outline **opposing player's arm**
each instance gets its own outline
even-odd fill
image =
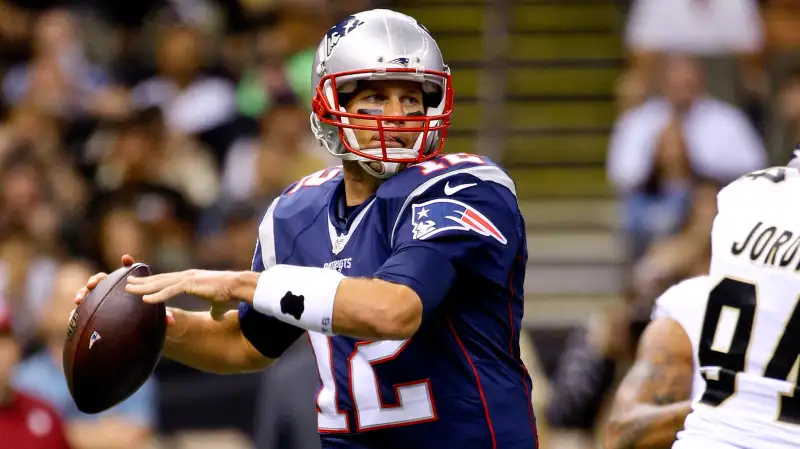
[[[635,363],[622,382],[616,394],[609,420],[604,430],[604,447],[608,449],[649,448],[669,448],[674,441],[677,433],[682,429],[684,421],[691,409],[691,392],[694,366],[690,341],[680,324],[669,318],[658,318],[649,324],[640,340]]]

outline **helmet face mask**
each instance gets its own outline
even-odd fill
[[[438,46],[426,29],[409,17],[389,10],[373,10],[350,16],[331,29],[319,45],[314,64],[313,83],[317,89],[312,103],[311,128],[321,145],[334,155],[344,160],[357,160],[371,174],[380,178],[388,178],[399,170],[401,164],[412,164],[431,159],[441,152],[451,120],[454,94],[449,70],[443,61]],[[406,115],[384,114],[382,109],[349,111],[345,109],[346,98],[356,90],[356,84],[361,82],[400,81],[419,83],[423,98],[422,111]],[[356,133],[370,132],[377,137],[379,144],[364,148],[359,144]],[[417,134],[413,142],[407,142],[395,136]],[[375,170],[376,162],[382,165],[382,170]]]
[[[347,112],[340,102],[340,95],[332,95],[332,101],[325,93],[326,84],[334,92],[338,92],[337,79],[350,77],[354,75],[366,75],[372,80],[376,80],[378,71],[369,69],[327,75],[322,78],[313,101],[313,109],[320,123],[336,128],[338,136],[347,151],[361,158],[377,161],[399,163],[416,163],[433,158],[441,152],[452,113],[453,96],[449,73],[439,71],[427,70],[418,74],[414,69],[390,68],[380,72],[387,74],[411,74],[415,76],[438,76],[445,80],[446,92],[437,95],[442,103],[442,113],[398,115],[384,115],[372,113]],[[380,149],[361,149],[352,130],[372,131],[379,136]],[[393,146],[387,146],[387,137],[389,133],[404,134],[419,134],[417,141],[408,148],[397,148]],[[399,127],[387,125],[387,122],[403,122],[405,126]],[[434,146],[422,144],[435,139]],[[390,76],[386,81],[397,79]],[[361,122],[357,124],[352,121]]]

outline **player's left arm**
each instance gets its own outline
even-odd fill
[[[691,409],[691,394],[694,365],[690,341],[680,324],[670,318],[657,318],[648,325],[639,343],[636,361],[623,380],[616,393],[609,419],[604,428],[604,445],[605,449],[670,448]]]

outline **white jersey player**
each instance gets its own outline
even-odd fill
[[[651,320],[669,319],[678,323],[688,338],[692,349],[692,362],[693,374],[691,378],[690,398],[694,398],[704,391],[706,383],[699,369],[696,350],[699,346],[705,312],[710,292],[714,286],[710,276],[697,276],[683,281],[671,287],[657,299],[651,316]]]
[[[709,276],[714,286],[710,292],[696,349],[698,366],[707,384],[703,393],[697,398],[674,447],[680,449],[699,447],[741,448],[800,447],[800,396],[797,386],[797,366],[800,353],[800,273],[800,212],[795,206],[800,195],[800,172],[796,168],[775,167],[742,177],[721,191],[718,197],[718,210],[712,233],[712,257]]]
[[[722,190],[718,196],[718,210],[712,233],[712,257],[709,276],[686,281],[673,288],[658,300],[651,323],[642,339],[636,364],[620,387],[607,434],[607,443],[641,443],[647,424],[663,431],[661,444],[666,443],[667,432],[685,410],[688,395],[691,409],[672,449],[708,448],[717,449],[800,447],[800,393],[797,388],[797,368],[800,351],[800,273],[800,213],[795,205],[800,194],[800,171],[790,167],[775,167],[744,176]],[[655,410],[656,418],[645,424],[641,407],[637,417],[624,418],[634,413],[634,406],[645,403],[636,371],[665,360],[665,372],[680,373],[682,380],[672,377],[659,388],[679,393],[669,404],[649,403],[673,409]],[[686,377],[686,367],[695,366],[692,377]],[[660,350],[661,358],[652,356]]]
[[[636,361],[623,380],[616,393],[609,419],[604,430],[604,449],[650,448],[670,448],[692,408],[692,398],[697,396],[704,390],[705,382],[698,369],[696,351],[708,296],[713,285],[708,277],[702,276],[686,280],[670,288],[658,298],[652,316],[652,322],[648,325],[639,341]]]

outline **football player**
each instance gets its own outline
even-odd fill
[[[604,448],[609,449],[650,448],[670,448],[691,409],[691,398],[704,387],[704,381],[696,367],[692,349],[697,341],[691,336],[699,336],[706,302],[710,291],[708,278],[703,276],[686,280],[666,290],[656,301],[650,322],[639,340],[635,363],[627,373],[616,392],[609,417],[604,429]]]
[[[312,73],[316,91],[310,128],[323,147],[343,161],[342,165],[311,174],[289,186],[269,207],[260,226],[251,272],[186,271],[130,279],[126,289],[150,302],[161,302],[180,294],[196,295],[211,303],[211,316],[172,309],[165,356],[207,372],[230,373],[264,369],[303,333],[309,338],[317,361],[320,383],[317,397],[318,425],[323,448],[533,448],[538,442],[531,400],[531,382],[518,352],[527,254],[524,222],[517,204],[514,183],[502,169],[484,157],[466,154],[440,155],[453,111],[452,76],[432,35],[412,17],[387,10],[372,10],[352,15],[330,29],[318,47]],[[80,298],[104,275],[92,278]]]
[[[679,430],[673,449],[707,448],[722,449],[763,447],[786,448],[800,446],[800,392],[797,387],[800,350],[800,281],[796,273],[800,268],[800,215],[792,208],[800,189],[800,174],[795,161],[786,167],[776,167],[751,173],[725,187],[718,195],[718,211],[712,231],[712,257],[709,276],[689,280],[674,288],[669,298],[660,298],[654,318],[642,338],[637,362],[620,387],[606,441],[609,447],[669,447],[670,433]]]

